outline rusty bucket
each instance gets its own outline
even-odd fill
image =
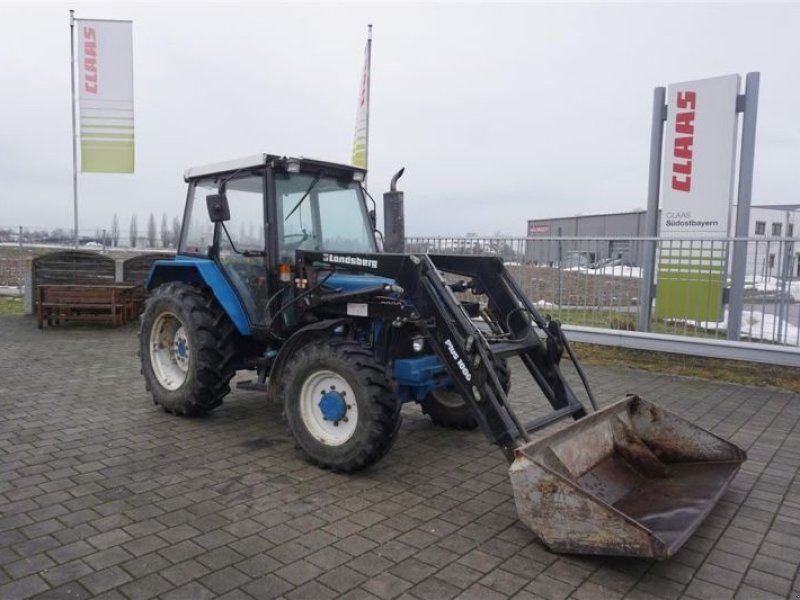
[[[665,559],[674,554],[697,528],[723,494],[746,458],[743,450],[678,416],[636,396],[627,397],[555,433],[529,443],[519,449],[509,471],[519,517],[552,550],[557,552],[644,557]]]

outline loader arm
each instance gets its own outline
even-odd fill
[[[557,323],[544,319],[522,292],[499,258],[474,256],[324,253],[301,251],[296,254],[301,277],[309,278],[309,286],[320,271],[343,270],[366,272],[393,279],[401,289],[400,299],[414,308],[410,319],[424,335],[444,366],[465,402],[471,407],[481,429],[491,443],[499,445],[510,459],[514,449],[528,441],[530,433],[566,417],[580,418],[587,413],[564,378],[558,366],[563,350],[560,328]],[[495,359],[518,356],[553,408],[553,412],[528,422],[522,423],[512,408],[495,369]],[[486,334],[468,314],[445,279],[443,273],[469,278],[468,288],[486,298],[484,317],[492,332]],[[340,297],[344,302],[352,296],[344,292]]]

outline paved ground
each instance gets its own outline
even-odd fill
[[[699,531],[672,560],[666,562],[557,556],[549,553],[516,518],[502,455],[478,434],[437,429],[414,407],[405,408],[401,435],[393,451],[375,468],[354,476],[335,475],[307,465],[295,449],[276,407],[265,404],[257,394],[236,392],[210,418],[175,418],[154,407],[144,392],[135,355],[135,331],[64,326],[38,332],[31,318],[3,317],[0,322],[0,598],[4,600],[34,596],[64,598],[255,598],[324,599],[341,595],[353,598],[578,598],[797,598],[800,591],[800,395],[622,370],[588,369],[603,403],[635,390],[747,448],[750,457],[734,484]],[[515,395],[524,396],[526,383],[514,376]]]

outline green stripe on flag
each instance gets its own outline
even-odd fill
[[[81,140],[81,172],[110,173],[134,173],[135,146],[134,145],[133,136],[122,136],[122,140],[115,134],[107,134],[115,137],[110,140]],[[91,136],[96,138],[96,133]]]

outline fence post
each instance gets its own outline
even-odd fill
[[[24,278],[23,235],[23,226],[19,226],[18,247],[18,263],[17,274],[18,290],[20,294],[22,293]]]
[[[744,114],[743,120],[737,200],[737,210],[735,235],[736,239],[733,243],[733,255],[729,303],[727,340],[739,340],[744,300],[744,290],[748,244],[747,237],[749,233],[750,211],[753,177],[755,138],[760,76],[758,72],[747,73],[743,105],[739,110]]]
[[[557,235],[558,233],[557,250],[558,277],[557,281],[558,293],[558,298],[559,316],[563,306],[562,289],[562,228],[558,226]]]
[[[649,331],[653,301],[653,287],[655,272],[655,260],[658,229],[659,199],[663,137],[663,124],[666,119],[666,87],[661,87],[654,88],[652,116],[648,192],[648,201],[645,226],[645,236],[650,239],[644,241],[643,261],[639,297],[639,317],[638,330],[644,332]]]
[[[35,301],[34,297],[35,293],[34,276],[34,259],[32,256],[25,259],[24,292],[24,315],[31,315],[35,313]]]

